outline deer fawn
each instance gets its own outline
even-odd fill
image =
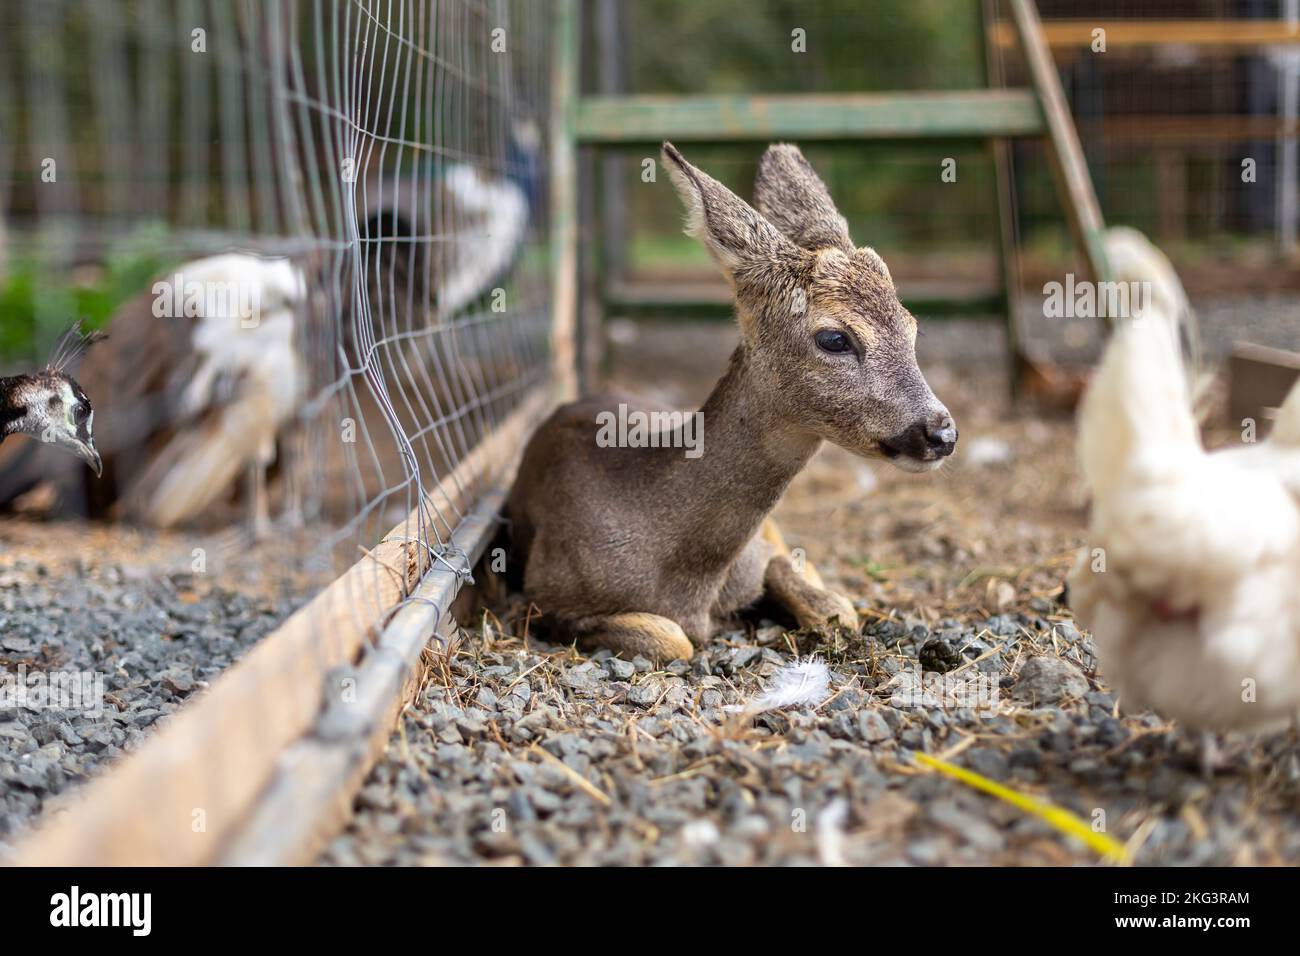
[[[935,469],[954,449],[958,434],[951,417],[924,380],[915,360],[916,319],[899,303],[887,266],[871,248],[856,248],[823,183],[795,145],[772,145],[761,159],[754,188],[757,211],[664,143],[662,159],[688,210],[687,232],[703,241],[732,287],[742,340],[702,410],[703,453],[682,454],[682,435],[663,433],[645,447],[602,447],[597,437],[601,415],[629,400],[614,394],[563,405],[532,435],[508,502],[514,568],[523,568],[523,593],[569,636],[658,660],[686,658],[737,613],[765,597],[786,608],[801,626],[858,623],[849,600],[825,588],[811,566],[796,567],[768,515],[787,486],[825,439],[866,458],[883,458],[910,472]]]

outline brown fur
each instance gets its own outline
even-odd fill
[[[507,505],[514,561],[523,562],[523,585],[527,597],[576,636],[592,638],[620,652],[665,658],[684,657],[743,609],[767,595],[790,610],[801,625],[857,622],[851,602],[823,588],[814,570],[796,571],[768,515],[791,480],[826,439],[866,457],[888,457],[911,470],[928,470],[950,451],[957,435],[946,410],[934,397],[917,368],[914,354],[915,320],[898,302],[887,268],[872,250],[855,248],[824,186],[794,146],[772,146],[763,157],[756,185],[759,213],[665,144],[663,161],[688,208],[688,232],[701,238],[733,286],[742,341],[703,409],[703,455],[689,459],[680,447],[598,447],[597,415],[628,399],[613,394],[564,405],[542,424],[529,443]],[[827,353],[813,339],[823,330],[840,330],[854,342],[851,352]]]

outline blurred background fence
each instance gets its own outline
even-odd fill
[[[282,545],[274,570],[322,584],[410,515],[409,535],[438,555],[472,496],[461,463],[531,392],[548,386],[550,266],[547,247],[546,149],[551,23],[547,4],[516,0],[12,0],[0,6],[0,349],[10,370],[38,365],[59,333],[76,317],[111,334],[87,359],[81,376],[93,403],[107,474],[97,485],[80,472],[56,480],[54,511],[182,526],[240,524],[248,508],[266,510]],[[158,319],[159,285],[189,275],[269,298],[271,275],[290,276],[287,310],[254,328],[216,307]],[[9,505],[63,467],[52,451],[18,469],[0,461],[0,491]],[[204,429],[262,429],[253,448],[230,453],[201,445]],[[234,479],[227,454],[245,454],[270,490]],[[253,397],[264,399],[245,420],[232,413]],[[198,264],[203,257],[234,252],[243,258]],[[266,272],[281,259],[291,273]],[[204,487],[219,470],[223,487]]]
[[[1037,4],[1107,225],[1132,225],[1151,235],[1179,264],[1193,293],[1296,288],[1300,285],[1300,255],[1296,243],[1296,102],[1300,56],[1300,21],[1294,0],[1042,0]],[[587,93],[682,94],[842,93],[980,89],[990,84],[1023,88],[1030,85],[1006,0],[873,0],[868,13],[854,0],[718,0],[714,2],[585,0],[584,89]],[[927,292],[939,284],[954,287],[967,312],[989,311],[999,282],[995,164],[983,141],[922,140],[803,144],[830,187],[857,241],[880,248],[904,292],[920,289],[918,315],[938,317]],[[696,243],[681,235],[678,211],[642,178],[643,150],[609,151],[599,159],[601,183],[585,221],[600,224],[600,259],[589,266],[612,316],[626,314],[627,286],[676,284],[692,291],[710,283],[707,259]],[[1032,339],[1043,284],[1078,265],[1044,139],[1017,139],[1010,144],[1012,226],[1025,295],[1025,331]],[[743,195],[749,195],[759,149],[697,145],[691,155]],[[955,181],[940,184],[943,163],[955,159]],[[1088,333],[1094,349],[1101,333]]]

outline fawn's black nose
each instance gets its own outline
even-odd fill
[[[924,427],[924,434],[927,445],[931,452],[937,457],[945,457],[951,455],[955,449],[958,436],[958,431],[951,417],[945,416],[933,424],[927,423]]]
[[[916,422],[902,433],[887,441],[880,442],[880,449],[890,460],[901,456],[919,461],[932,461],[952,455],[959,435],[950,415],[943,412],[929,419]]]

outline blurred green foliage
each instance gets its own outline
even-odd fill
[[[10,236],[10,260],[0,280],[0,356],[7,363],[43,361],[50,345],[78,318],[87,329],[103,328],[123,302],[149,289],[150,281],[179,260],[168,250],[165,231],[157,225],[141,227],[110,246],[103,263],[75,268],[37,241],[27,245]]]
[[[641,0],[621,5],[624,90],[642,94],[702,93],[727,94],[874,92],[970,89],[985,85],[979,0],[708,0]],[[981,144],[928,141],[910,143],[800,144],[828,185],[856,240],[888,249],[912,247],[928,251],[987,243],[996,235],[992,167]],[[620,179],[628,185],[632,261],[643,266],[703,265],[706,257],[698,245],[680,237],[681,213],[666,181],[650,188],[641,188],[637,156],[624,158]],[[686,148],[688,157],[747,199],[750,195],[760,147]],[[940,183],[941,163],[950,156],[959,160],[957,183]],[[589,5],[587,50],[596,50],[601,38]]]
[[[884,92],[972,89],[986,85],[980,0],[641,0],[618,4],[621,17],[619,71],[623,92],[642,94],[730,94]],[[920,141],[800,145],[829,187],[857,242],[877,246],[884,255],[983,255],[993,268],[997,225],[993,168],[981,144]],[[1227,249],[1254,230],[1254,242],[1267,241],[1258,224],[1242,229],[1247,212],[1236,176],[1239,158],[1229,152],[1179,147],[1185,207],[1176,223],[1160,205],[1171,189],[1158,175],[1156,150],[1109,145],[1102,134],[1104,115],[1089,114],[1085,105],[1080,131],[1102,207],[1110,223],[1133,225],[1167,242],[1213,243],[1214,248]],[[682,237],[680,206],[667,183],[643,185],[639,164],[647,157],[624,154],[619,176],[625,187],[631,265],[661,270],[706,268],[707,257],[697,243]],[[1073,254],[1060,195],[1041,142],[1021,140],[1014,145],[1014,188],[1018,237],[1023,248],[1064,264]],[[712,148],[681,144],[691,160],[748,199],[761,145]],[[1126,70],[1090,79],[1089,96],[1109,95],[1117,109],[1141,100],[1150,78],[1136,62]],[[587,0],[585,81],[594,91],[603,38],[595,0]],[[1190,80],[1174,73],[1155,108],[1178,112],[1175,96],[1188,96]],[[942,183],[940,165],[949,157],[957,159],[957,182]],[[1005,59],[1014,85],[1026,84],[1017,54]],[[1087,77],[1063,64],[1067,94]]]
[[[835,92],[973,88],[983,85],[978,0],[708,0],[640,0],[621,5],[626,24],[629,87],[640,93],[708,92],[717,93]],[[796,52],[794,30],[803,30],[804,52]]]

